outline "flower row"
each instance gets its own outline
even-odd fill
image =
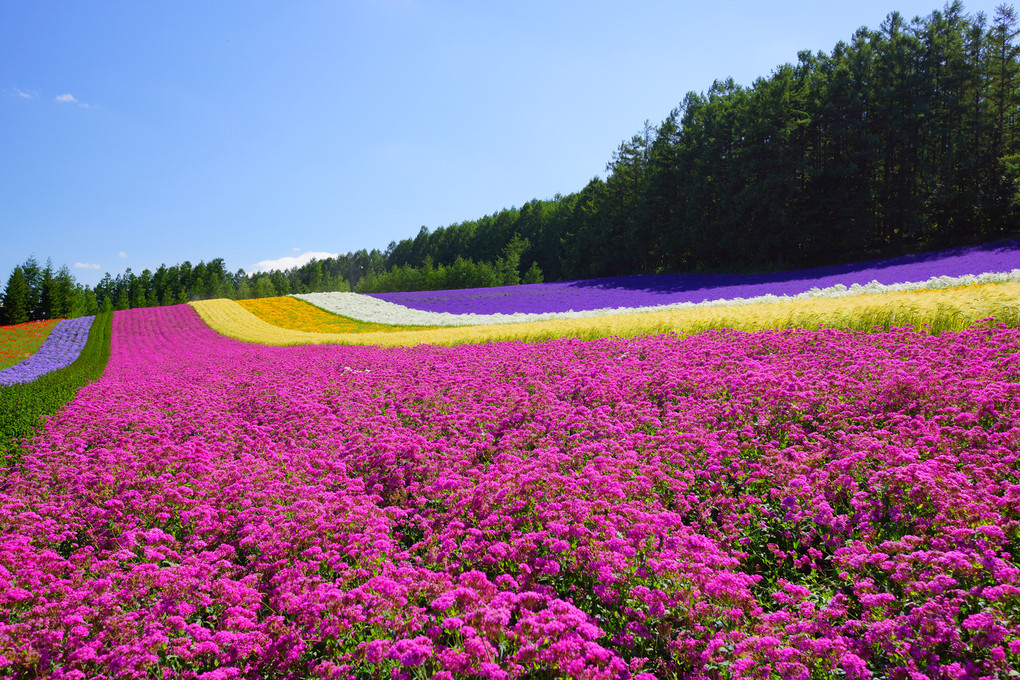
[[[1020,359],[1020,331],[999,325],[934,336],[902,331],[867,334],[837,330],[704,333],[684,339],[673,336],[404,348],[312,346],[270,347],[236,342],[211,331],[190,306],[117,312],[109,370],[49,422],[0,489],[0,675],[66,677],[604,678],[899,677],[972,678],[1003,675],[1020,663]]]

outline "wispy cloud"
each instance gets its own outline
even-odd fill
[[[0,90],[6,95],[19,98],[33,100],[37,98],[36,92],[27,92],[15,86],[9,88],[5,86]]]
[[[80,107],[85,108],[89,108],[89,104],[81,102],[75,97],[69,93],[64,93],[66,94],[57,95],[54,100],[59,103],[68,103],[75,104]]]
[[[121,252],[118,252],[118,257],[123,259],[128,257],[127,253],[123,251],[119,251]]]
[[[338,253],[323,252],[307,252],[297,256],[287,256],[276,259],[268,260],[264,260],[257,263],[255,271],[260,272],[275,271],[273,270],[285,271],[295,267],[300,267],[314,259],[322,260],[328,258],[334,258],[338,256]]]
[[[101,269],[101,265],[93,263],[89,263],[75,262],[73,267],[77,269],[84,269],[97,270]]]

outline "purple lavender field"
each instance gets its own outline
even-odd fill
[[[625,307],[642,307],[687,302],[698,303],[708,300],[757,297],[763,295],[796,295],[814,288],[825,288],[837,285],[867,284],[874,281],[887,285],[899,283],[925,281],[933,277],[975,275],[990,272],[1006,272],[1020,268],[1020,239],[989,244],[843,265],[751,275],[705,274],[646,275],[487,288],[371,294],[377,298],[423,311],[458,313],[541,313]]]
[[[29,382],[58,369],[68,366],[77,359],[86,342],[94,316],[88,316],[63,320],[56,325],[38,351],[23,361],[0,371],[0,386],[5,386]]]

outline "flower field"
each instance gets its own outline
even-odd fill
[[[37,351],[59,320],[45,320],[7,326],[0,326],[0,370],[5,369],[22,361]]]
[[[361,321],[331,313],[295,297],[272,297],[236,301],[238,305],[269,324],[291,329],[317,333],[359,333],[419,330],[421,326],[397,326]]]
[[[935,331],[960,330],[989,317],[1012,323],[1020,323],[1020,282],[964,286],[953,289],[926,289],[831,298],[821,297],[782,300],[751,305],[708,305],[654,312],[619,314],[528,322],[427,329],[416,331],[358,333],[317,333],[269,324],[231,300],[209,300],[190,303],[208,325],[221,334],[247,342],[270,345],[328,344],[372,345],[391,347],[423,344],[446,345],[515,340],[539,341],[567,337],[590,339],[613,336],[632,337],[650,333],[669,333],[690,334],[713,329],[761,330],[793,327],[810,328],[827,327],[869,330],[876,326],[888,327],[912,325],[920,329],[926,325]]]
[[[972,277],[989,273],[1010,274],[1014,279],[1020,272],[1020,240],[843,265],[756,275],[694,274],[634,276],[476,289],[371,294],[375,298],[428,312],[501,314],[530,313],[538,314],[576,310],[649,307],[670,304],[755,298],[766,294],[778,296],[797,296],[813,290],[867,285],[874,282],[880,285],[919,284],[934,279]]]
[[[85,345],[94,316],[62,320],[51,328],[45,340],[37,350],[19,363],[0,371],[0,386],[29,382],[43,375],[67,366],[75,361]]]
[[[957,332],[819,330],[709,331],[696,335],[404,347],[270,346],[237,342],[211,330],[201,319],[231,305],[199,304],[115,313],[108,370],[52,418],[0,484],[0,677],[362,678],[1003,678],[1020,664],[1020,330],[988,323]],[[984,286],[951,291],[956,310],[972,303],[975,289],[1000,302],[1017,291]]]

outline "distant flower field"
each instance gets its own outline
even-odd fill
[[[237,342],[213,332],[189,306],[116,312],[108,370],[49,421],[0,486],[0,677],[634,678],[1006,677],[1020,662],[1020,330],[994,324],[938,335],[899,330],[869,333],[835,330],[708,331],[697,335],[387,348],[325,346],[273,347]]]
[[[866,330],[876,326],[891,327],[913,325],[921,331],[926,324],[936,332],[963,329],[983,319],[994,317],[1003,321],[1020,321],[1020,281],[996,284],[982,284],[946,289],[925,289],[840,297],[816,297],[782,300],[749,305],[720,305],[694,306],[664,311],[617,314],[526,322],[434,328],[411,331],[352,333],[319,333],[270,324],[231,300],[209,300],[190,303],[210,327],[227,336],[247,342],[270,345],[337,344],[389,346],[408,346],[422,344],[449,345],[522,339],[536,341],[565,337],[589,339],[614,336],[631,337],[651,333],[669,333],[690,334],[712,329],[730,328],[750,331],[792,327],[809,328],[828,327]]]
[[[973,276],[991,272],[1020,274],[1020,245],[1020,241],[1007,241],[1002,243],[955,249],[853,264],[757,275],[693,274],[633,276],[478,289],[372,294],[374,298],[428,312],[501,314],[561,312],[625,307],[636,308],[681,303],[700,303],[707,300],[755,298],[762,295],[795,296],[816,289],[869,284],[893,285],[908,282],[925,282],[932,278]]]

